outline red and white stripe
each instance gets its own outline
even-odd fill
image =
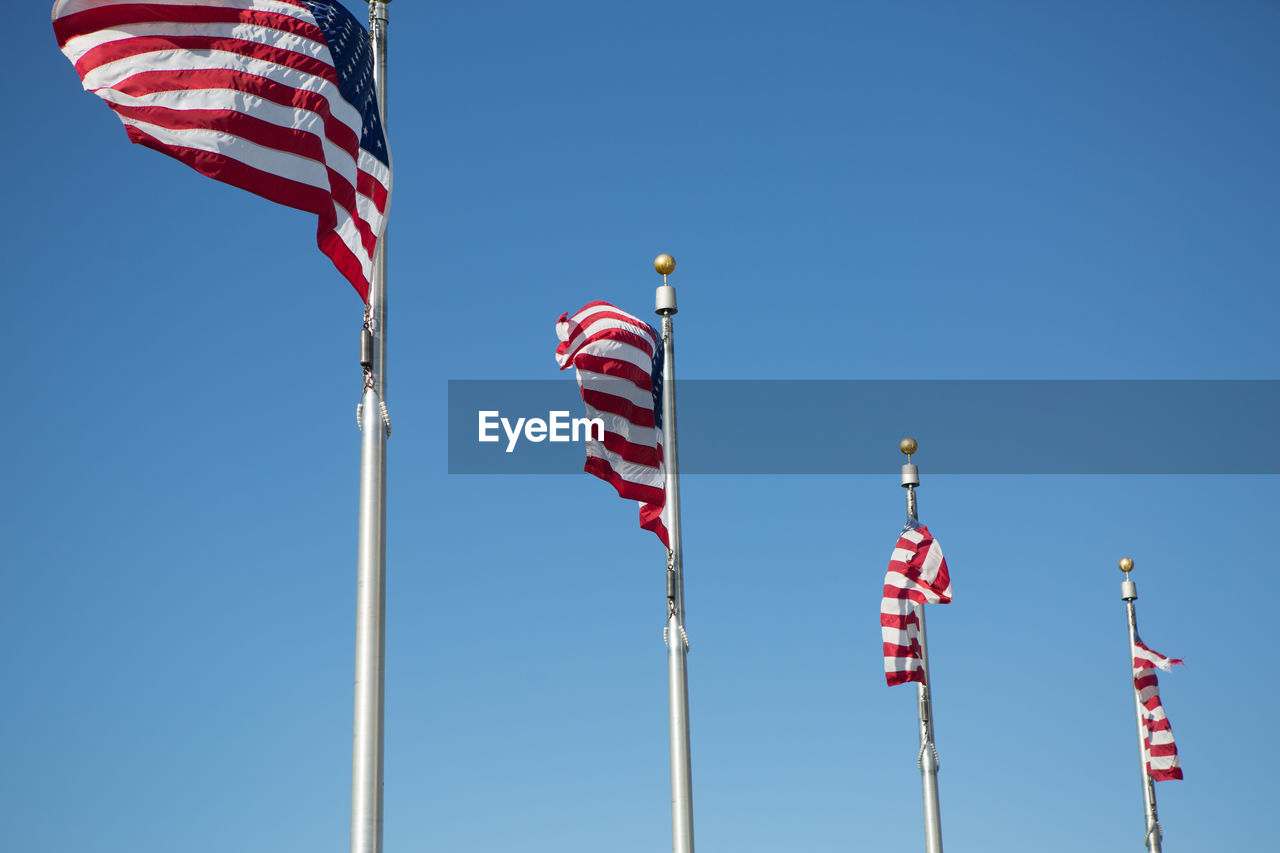
[[[1135,638],[1134,661],[1134,685],[1139,701],[1144,732],[1144,754],[1148,776],[1157,781],[1177,780],[1183,777],[1171,728],[1164,711],[1160,697],[1156,669],[1171,671],[1172,665],[1184,663],[1181,659],[1168,658],[1149,648],[1139,639]]]
[[[890,686],[913,681],[922,683],[926,680],[919,641],[919,620],[916,609],[926,603],[945,604],[952,600],[952,589],[946,562],[939,544],[932,537],[926,527],[907,527],[900,536],[891,557],[884,583],[881,613],[881,625],[886,683]]]
[[[317,244],[366,300],[375,248],[383,232],[391,182],[390,167],[361,147],[362,115],[339,91],[339,71],[322,32],[307,8],[294,0],[58,0],[53,7],[54,28],[59,45],[81,77],[85,89],[101,97],[123,122],[130,140],[174,157],[207,176],[318,216]]]
[[[655,416],[653,373],[656,358],[662,360],[658,333],[648,324],[604,301],[591,302],[571,316],[565,313],[556,324],[559,343],[555,355],[562,371],[574,365],[588,417],[604,420],[604,441],[588,440],[585,470],[614,485],[620,497],[639,501],[640,527],[653,531],[668,548],[668,534],[663,518],[665,487],[660,418]]]

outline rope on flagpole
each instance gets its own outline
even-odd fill
[[[361,333],[360,362],[363,374],[363,391],[368,391],[376,388],[376,376],[374,372],[375,356],[375,347],[377,335],[377,323],[372,306],[367,302],[364,307],[364,315]]]
[[[926,751],[926,746],[932,753],[934,761],[934,765],[937,770],[940,770],[940,760],[934,743],[930,741],[926,744],[922,744],[918,754],[917,763],[918,769],[923,770],[923,762]]]
[[[361,334],[361,350],[360,359],[363,375],[363,392],[376,391],[378,387],[377,376],[374,369],[378,329],[377,319],[371,303],[366,303]],[[391,425],[388,408],[385,400],[379,398],[378,407],[380,419],[383,425],[386,437],[391,436]],[[363,430],[363,401],[357,405],[357,430]]]
[[[679,633],[683,641],[684,651],[691,652],[691,645],[684,627],[680,625]],[[670,648],[669,627],[664,625],[663,630],[663,640],[664,644],[668,649]]]
[[[379,409],[382,421],[385,429],[385,433],[388,438],[391,434],[391,426],[387,404],[384,400],[379,400]]]

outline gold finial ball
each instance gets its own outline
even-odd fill
[[[1126,574],[1133,570],[1134,566],[1134,562],[1131,558],[1125,557],[1120,560],[1118,564],[1119,569]]]
[[[656,272],[664,276],[672,274],[676,267],[676,262],[672,255],[664,253],[656,257],[654,261],[654,268]]]
[[[914,438],[907,437],[902,439],[899,444],[900,451],[905,455],[909,456],[913,454],[917,451],[918,445]]]

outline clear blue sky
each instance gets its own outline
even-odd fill
[[[554,319],[595,298],[647,315],[658,252],[677,256],[679,375],[711,379],[901,379],[908,413],[913,379],[1280,379],[1275,340],[1280,242],[1280,10],[1272,2],[1194,3],[436,3],[391,3],[390,135],[397,172],[392,214],[386,850],[652,853],[670,846],[662,549],[605,485],[588,476],[448,476],[444,428],[448,379],[555,379]],[[0,492],[0,663],[3,667],[0,848],[74,853],[345,851],[348,837],[354,613],[359,300],[314,246],[314,219],[211,181],[136,145],[57,51],[44,2],[12,8],[14,96],[2,149],[10,170],[6,224],[4,487]],[[1275,786],[1269,722],[1280,700],[1269,666],[1279,650],[1270,612],[1276,476],[931,476],[928,435],[920,435],[921,515],[948,553],[956,602],[930,611],[944,835],[948,853],[1142,849],[1142,816],[1117,559],[1133,556],[1143,639],[1188,664],[1160,680],[1187,778],[1157,787],[1168,852],[1265,848]],[[695,824],[702,851],[914,851],[922,848],[913,691],[883,686],[876,609],[886,562],[904,515],[896,446],[887,444],[882,476],[701,476],[684,481]]]

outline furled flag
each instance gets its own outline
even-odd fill
[[[1145,731],[1143,747],[1148,776],[1157,781],[1179,780],[1183,777],[1171,728],[1162,706],[1155,668],[1170,672],[1173,664],[1182,664],[1183,660],[1168,658],[1149,648],[1135,634],[1134,683],[1141,708],[1142,723]]]
[[[665,500],[665,473],[662,449],[661,397],[662,351],[659,335],[650,325],[608,303],[600,301],[590,303],[571,316],[565,313],[556,324],[559,343],[555,357],[562,370],[574,365],[588,417],[602,419],[604,426],[603,440],[589,439],[584,470],[612,484],[622,498],[638,500],[640,527],[653,531],[668,548],[668,534],[663,519]]]
[[[376,245],[383,232],[391,183],[391,168],[373,78],[373,57],[366,30],[337,0],[56,0],[52,13],[56,40],[81,77],[85,89],[100,96],[122,120],[130,140],[169,155],[209,177],[318,216],[317,244],[366,301]]]
[[[932,537],[926,527],[909,522],[902,532],[892,553],[884,583],[881,613],[881,625],[886,683],[890,686],[912,681],[925,682],[919,638],[919,619],[916,610],[926,602],[945,604],[952,600],[952,589],[946,562],[939,544]]]

